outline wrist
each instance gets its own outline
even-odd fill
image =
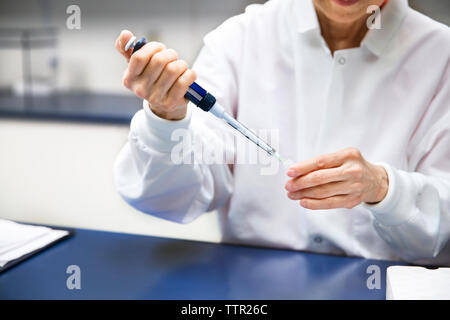
[[[375,194],[374,201],[368,202],[370,204],[375,204],[381,202],[386,196],[388,192],[389,184],[388,174],[387,173],[383,166],[375,165],[374,166],[375,170],[376,184],[377,186]]]
[[[149,102],[148,106],[155,115],[163,119],[173,121],[178,121],[183,119],[186,117],[187,109],[187,104],[185,105],[179,106],[170,111],[167,111],[167,109],[163,107],[152,106]]]

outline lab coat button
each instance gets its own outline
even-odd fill
[[[323,240],[321,236],[315,236],[313,240],[314,240],[314,242],[318,244],[322,243]]]
[[[338,60],[339,64],[343,65],[347,62],[346,61],[345,57],[340,57]]]

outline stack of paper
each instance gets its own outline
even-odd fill
[[[70,232],[63,230],[54,230],[47,227],[26,225],[6,220],[0,219],[0,269],[9,262],[44,247],[53,242],[67,235]]]
[[[450,299],[450,268],[428,269],[422,267],[404,266],[392,266],[387,268],[386,299],[391,300],[446,300]]]

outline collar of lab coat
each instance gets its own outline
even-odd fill
[[[408,0],[390,0],[383,8],[381,12],[381,29],[370,29],[367,33],[361,44],[369,49],[371,52],[377,56],[381,56],[383,52],[398,30],[407,12],[408,6]],[[296,3],[295,13],[297,25],[297,31],[304,34],[313,33],[320,36],[320,27],[318,19],[312,0],[297,0]]]

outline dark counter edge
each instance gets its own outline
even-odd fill
[[[59,91],[48,95],[40,96],[31,96],[15,95],[4,93],[0,92],[0,117],[7,118],[62,121],[71,122],[83,122],[105,124],[129,124],[135,113],[142,108],[142,99],[131,95],[85,91]]]
[[[22,112],[4,111],[0,111],[0,118],[9,119],[13,119],[37,121],[59,121],[75,123],[103,124],[112,124],[129,125],[134,114],[127,117],[119,116],[89,115],[76,115],[64,114],[50,113],[34,112],[30,111],[26,113]]]

